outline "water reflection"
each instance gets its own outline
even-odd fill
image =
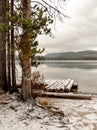
[[[58,61],[54,62],[55,61],[51,62],[53,61],[41,61],[40,64],[42,65],[46,65],[48,67],[52,67],[56,68],[54,67],[59,68],[73,68],[71,69],[75,68],[86,69],[97,69],[97,62],[87,62],[89,61],[85,62],[73,62],[75,61],[69,62],[67,62],[63,61],[65,62],[60,61],[62,62]]]

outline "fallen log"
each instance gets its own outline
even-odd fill
[[[78,84],[76,83],[74,83],[70,91],[71,92],[77,93],[78,91]]]
[[[81,94],[67,93],[60,93],[46,92],[42,92],[40,96],[47,97],[53,97],[51,98],[55,97],[53,98],[59,98],[72,99],[78,99],[91,100],[92,96],[93,95],[87,94]]]
[[[58,85],[58,86],[54,88],[55,92],[64,92],[64,84],[65,80],[62,80]]]
[[[44,91],[48,91],[48,89],[57,81],[55,80],[49,80],[45,83],[47,84],[44,90]]]
[[[66,80],[57,80],[53,85],[49,87],[48,92],[64,92],[65,88],[70,82],[72,80],[68,79]]]
[[[54,87],[57,86],[58,82],[59,82],[59,80],[55,80],[55,81],[48,89],[49,92],[54,92]]]
[[[64,81],[63,86],[61,86],[60,91],[60,92],[64,92],[68,84],[70,83],[71,79],[68,79]]]
[[[45,86],[43,90],[47,92],[61,92],[59,93],[68,92],[66,93],[71,92],[77,92],[78,90],[78,84],[73,82],[75,81],[70,79],[64,80],[56,80],[52,79],[54,80],[51,79],[49,80],[45,80]]]
[[[5,101],[0,101],[0,105],[6,105],[10,103]]]
[[[56,87],[57,89],[58,87],[61,82],[61,80],[57,80],[57,82],[52,86],[51,87],[49,91],[50,92],[55,92],[56,91]]]
[[[74,80],[71,80],[69,84],[65,87],[65,92],[70,92],[72,87],[74,83]]]
[[[47,86],[47,88],[49,88],[58,81],[56,80],[52,80],[52,82],[51,80]]]

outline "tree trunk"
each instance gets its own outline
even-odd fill
[[[7,68],[8,82],[8,91],[11,92],[12,91],[11,82],[11,45],[10,41],[11,43],[10,38],[10,32],[8,28],[7,33],[7,49],[8,47],[7,52],[7,64],[8,62]],[[9,0],[7,2],[7,10],[9,13]],[[9,20],[7,20],[7,24],[9,25]]]
[[[8,46],[7,55],[7,59],[8,57],[7,61],[8,61],[7,69],[8,73],[7,71],[8,75],[8,91],[11,92],[12,92],[11,79],[11,61],[10,63],[11,59],[11,53],[10,46],[11,48],[10,43],[10,35],[9,37],[10,34],[8,29],[7,36],[7,48]]]
[[[26,50],[27,48],[26,49],[29,40],[30,40],[28,35],[29,33],[29,28],[28,30],[27,26],[23,25],[23,33],[21,41],[21,44],[22,48],[21,46],[22,52],[22,92],[21,94],[24,101],[25,101],[31,97],[31,57],[30,52]],[[31,0],[22,0],[23,11],[23,15],[24,19],[30,19],[31,9]]]
[[[26,55],[28,54],[23,54],[23,62],[22,66],[23,64],[22,69],[22,97],[24,101],[25,101],[31,97],[31,61],[29,57]],[[26,57],[28,57],[28,58],[27,60]]]
[[[0,31],[0,89],[7,91],[8,90],[7,85],[6,70],[6,32],[5,34],[6,31],[4,27],[4,31],[1,33]],[[5,23],[6,22],[5,17],[6,5],[6,1],[2,0],[0,0],[0,21],[1,23]]]
[[[14,42],[14,25],[12,20],[11,24],[12,28],[11,33],[11,61],[12,75],[12,88],[13,90],[11,91],[16,92],[17,91],[16,82],[16,78],[15,65],[15,55]],[[14,0],[11,0],[11,17],[13,17],[13,13],[14,9],[13,11],[14,5]]]

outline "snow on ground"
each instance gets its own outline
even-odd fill
[[[31,99],[29,102],[25,103],[22,102],[15,97],[17,97],[16,95],[4,94],[0,96],[0,130],[97,130],[97,96],[93,96],[92,99],[93,100],[77,100],[53,98],[37,98],[37,102],[38,101],[42,104],[44,101],[48,103],[48,105],[52,106],[52,111],[54,109],[53,113],[51,110],[51,109],[46,109],[46,107],[42,108],[37,106],[32,106],[31,101]],[[58,111],[55,111],[55,108],[59,108]],[[58,113],[59,109],[61,111]]]

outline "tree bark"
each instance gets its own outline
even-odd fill
[[[21,42],[22,46],[21,44],[22,48],[21,46],[22,52],[22,89],[21,93],[22,91],[21,95],[23,100],[25,101],[31,97],[31,57],[30,52],[26,50],[26,45],[28,44],[29,40],[30,40],[28,34],[29,34],[29,30],[28,29],[24,24],[23,29],[23,33],[21,41],[23,42]],[[26,19],[30,19],[31,9],[31,0],[22,0],[23,12],[23,18]]]
[[[4,26],[4,31],[1,33],[0,31],[0,89],[7,91],[8,89],[7,85],[6,70],[6,29]],[[6,0],[4,1],[5,0],[1,0],[0,3],[0,22],[2,23],[6,23],[5,15],[6,9]]]
[[[59,98],[72,99],[77,99],[90,100],[92,99],[92,95],[90,94],[81,94],[67,93],[61,93],[47,92],[42,92],[42,94],[41,92],[39,96],[48,97]],[[33,94],[38,94],[34,92],[33,92]]]
[[[16,82],[16,78],[15,65],[15,55],[14,42],[14,25],[12,20],[11,23],[12,28],[11,33],[11,62],[12,76],[12,90],[13,92],[17,92]],[[14,0],[11,0],[11,17],[13,17],[14,5]]]
[[[10,30],[8,29],[6,30],[7,34],[7,60],[6,58],[7,62],[7,68],[6,66],[7,70],[7,79],[8,87],[8,91],[11,92],[11,46],[10,41],[11,43],[10,38]],[[6,9],[7,12],[9,12],[9,0],[7,0],[6,5],[7,8]],[[6,23],[7,21],[7,25],[9,25],[9,20],[7,19]]]

